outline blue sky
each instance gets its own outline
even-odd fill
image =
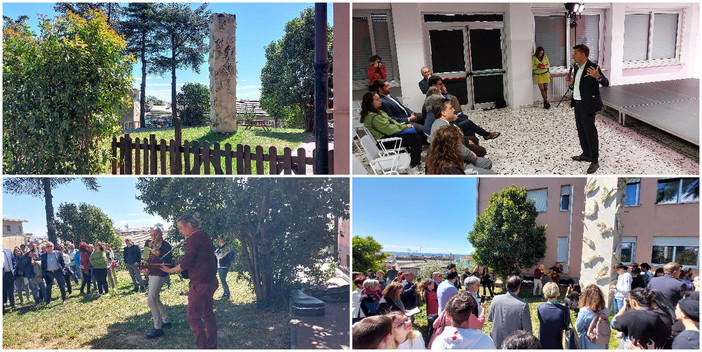
[[[250,99],[257,100],[260,96],[260,76],[261,70],[266,61],[264,48],[272,41],[282,39],[285,23],[299,16],[306,7],[314,7],[314,3],[239,3],[209,2],[208,8],[215,13],[226,13],[235,14],[237,23],[236,36],[237,66],[237,99]],[[50,17],[55,17],[52,3],[3,3],[3,15],[15,19],[22,14],[30,16],[29,25],[38,34],[38,23],[37,14],[44,14]],[[167,101],[171,101],[170,72],[160,77],[150,73],[147,77],[147,96],[152,95]],[[178,90],[185,83],[201,83],[209,86],[209,75],[206,54],[204,63],[200,68],[199,74],[189,70],[177,70],[177,76]],[[138,88],[141,82],[141,63],[137,63],[134,67],[133,75],[135,80],[133,87]],[[332,6],[327,7],[328,23],[332,24]],[[200,7],[201,3],[191,3],[192,8]],[[120,4],[126,6],[125,2]]]
[[[408,248],[421,253],[440,253],[469,254],[474,250],[467,239],[476,217],[477,187],[475,178],[439,178],[435,177],[409,178],[405,177],[387,178],[354,178],[352,192],[352,223],[353,235],[364,237],[371,236],[382,245],[385,251],[406,252]]]
[[[98,207],[112,219],[115,227],[123,227],[127,224],[131,227],[152,226],[157,223],[162,223],[167,229],[170,224],[160,217],[151,215],[144,211],[144,204],[135,198],[137,194],[135,187],[137,177],[103,177],[97,179],[100,186],[98,192],[88,191],[82,182],[78,180],[57,187],[52,191],[54,209],[56,214],[61,203],[72,203],[77,204],[84,202]],[[36,236],[45,236],[47,232],[44,207],[44,199],[25,195],[19,196],[3,193],[3,218],[7,218],[27,220],[23,225],[25,233],[32,233]]]

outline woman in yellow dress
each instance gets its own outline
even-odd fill
[[[548,58],[545,54],[543,47],[540,46],[536,48],[534,56],[532,58],[532,68],[537,85],[538,84],[544,103],[544,108],[549,110],[550,106],[548,101],[547,90],[550,79],[549,68],[550,66]]]

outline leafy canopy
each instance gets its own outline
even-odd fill
[[[124,53],[125,40],[107,25],[107,17],[103,12],[90,10],[82,17],[71,12],[53,19],[41,19],[39,35],[32,33],[27,26],[8,27],[3,32],[3,166],[5,173],[20,174],[88,174],[104,172],[110,152],[99,148],[99,141],[117,135],[119,131],[118,121],[125,107],[131,103],[128,97],[132,84],[131,65],[134,61],[132,56]]]
[[[546,240],[545,236],[546,226],[537,226],[535,221],[537,216],[537,212],[532,199],[528,199],[526,189],[522,187],[510,186],[500,192],[496,192],[490,196],[487,207],[482,215],[478,215],[473,229],[469,234],[468,239],[475,249],[473,256],[476,262],[492,269],[498,276],[505,277],[514,273],[518,273],[520,269],[532,267],[544,256],[546,248]]]
[[[233,270],[247,272],[259,304],[267,304],[284,302],[291,289],[302,287],[306,283],[326,280],[320,264],[332,262],[337,255],[330,250],[336,241],[333,224],[336,218],[348,218],[349,186],[347,179],[297,178],[140,178],[136,184],[140,194],[137,198],[144,202],[146,211],[172,221],[184,213],[197,213],[202,223],[201,228],[214,239],[221,236],[235,251]],[[169,238],[181,239],[172,237],[176,231],[171,229]]]
[[[182,86],[181,92],[177,94],[177,100],[180,102],[178,106],[178,115],[181,119],[184,126],[200,126],[207,125],[209,121],[210,105],[210,96],[209,89],[206,85],[199,83],[187,83]]]
[[[354,236],[352,240],[353,271],[357,271],[365,273],[367,269],[372,269],[374,272],[378,270],[382,269],[382,264],[388,255],[389,254],[381,253],[382,245],[375,240],[372,236],[362,237],[358,236]]]
[[[118,248],[120,245],[120,240],[115,234],[112,220],[99,208],[93,205],[82,203],[78,205],[71,203],[64,203],[59,206],[57,214],[56,228],[60,238],[64,241],[70,242],[77,245],[81,242],[93,243],[97,241],[108,243],[111,247]]]
[[[277,41],[273,41],[265,47],[266,63],[261,72],[261,107],[276,119],[288,116],[294,111],[291,107],[296,106],[299,113],[296,118],[302,121],[304,128],[308,131],[312,130],[314,117],[313,112],[315,77],[314,12],[314,8],[306,8],[299,17],[286,23],[283,38]],[[329,60],[331,61],[332,28],[328,26],[328,36]]]

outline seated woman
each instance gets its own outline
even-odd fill
[[[393,312],[387,315],[393,320],[393,335],[396,345],[396,349],[426,349],[424,340],[421,333],[413,328],[412,322],[411,318],[400,312]]]
[[[460,148],[461,146],[463,135],[459,129],[451,125],[447,125],[442,127],[437,131],[431,144],[430,151],[427,161],[428,174],[432,174],[436,175],[443,174],[464,174],[465,170],[464,163]]]
[[[380,110],[382,102],[378,94],[374,92],[368,92],[363,95],[361,106],[361,118],[360,120],[373,136],[377,140],[388,137],[401,137],[403,146],[409,149],[411,159],[410,163],[410,167],[414,168],[421,163],[422,140],[416,132],[411,124],[399,123],[388,116],[384,111]]]
[[[435,337],[431,349],[496,349],[492,338],[478,330],[469,328],[469,320],[475,308],[476,302],[470,293],[466,291],[460,291],[450,299],[446,307],[446,314],[451,318],[453,326],[446,327],[439,336]]]
[[[537,316],[540,323],[539,330],[539,340],[543,349],[563,349],[562,338],[563,331],[567,329],[570,322],[569,309],[557,302],[560,292],[557,284],[550,282],[543,287],[543,293],[547,301],[537,307]]]
[[[382,64],[382,60],[380,56],[374,55],[369,58],[370,65],[366,69],[366,74],[370,81],[370,84],[373,84],[376,80],[380,79],[385,80],[387,77],[387,71],[386,66]]]
[[[402,285],[398,282],[391,282],[385,289],[382,293],[383,297],[380,299],[378,309],[378,314],[387,314],[394,311],[405,312],[405,308],[400,298],[402,290]]]

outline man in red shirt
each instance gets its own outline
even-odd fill
[[[186,245],[186,251],[180,264],[173,268],[162,266],[162,270],[170,274],[188,269],[191,282],[188,298],[187,319],[195,335],[197,349],[217,349],[217,328],[213,309],[214,293],[219,285],[216,277],[217,271],[217,261],[214,253],[215,249],[212,239],[207,233],[200,229],[200,220],[189,214],[178,217],[177,224],[180,234],[185,237]]]

